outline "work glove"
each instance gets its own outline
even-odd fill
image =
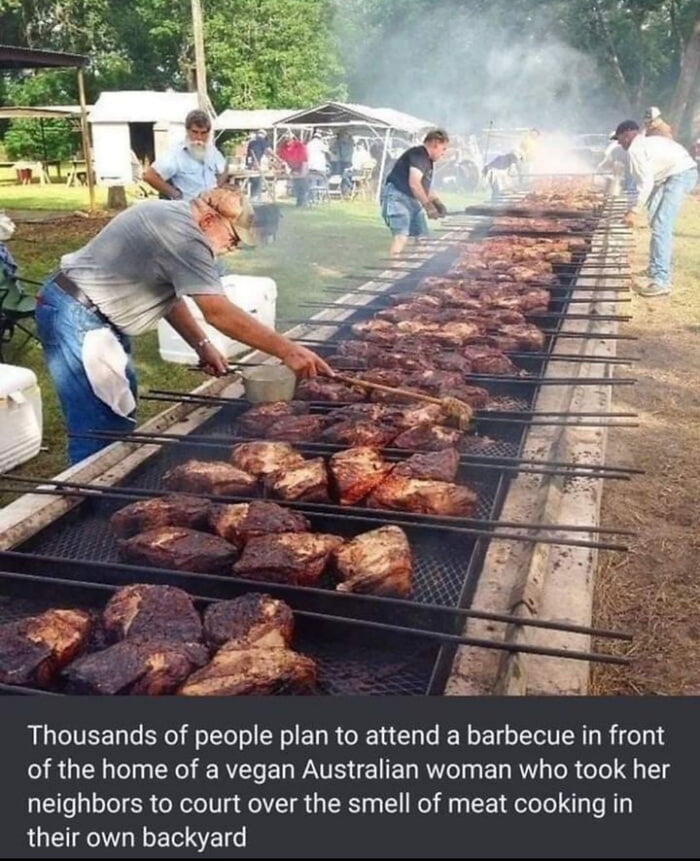
[[[425,210],[426,214],[429,219],[436,219],[440,217],[440,214],[438,208],[432,200],[425,205]]]
[[[439,217],[444,217],[447,213],[447,208],[441,200],[434,198],[432,201],[438,213]]]

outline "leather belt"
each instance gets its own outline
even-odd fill
[[[88,310],[93,313],[108,325],[115,328],[109,319],[102,313],[98,307],[77,284],[64,273],[59,270],[51,279],[60,289]]]

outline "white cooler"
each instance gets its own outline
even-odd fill
[[[230,301],[244,311],[255,316],[261,323],[271,328],[275,326],[277,289],[276,283],[272,278],[235,275],[226,275],[221,279],[225,292]],[[169,362],[194,365],[199,362],[196,354],[165,320],[161,320],[158,325],[159,352],[162,359]],[[204,322],[203,314],[190,298],[185,299],[192,313],[213,345],[225,356],[229,358],[246,351],[249,347],[224,335]]]
[[[41,396],[36,376],[31,370],[21,367],[0,363],[0,473],[3,473],[39,454],[42,440],[42,409]]]

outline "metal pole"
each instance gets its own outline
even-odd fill
[[[78,67],[78,84],[81,113],[80,121],[83,153],[86,165],[86,174],[89,192],[89,208],[91,212],[95,210],[95,198],[94,177],[91,164],[89,131],[87,119],[87,110],[85,93],[83,69]]]
[[[391,128],[387,128],[385,136],[382,156],[378,178],[376,196],[376,201],[379,202],[383,182],[383,178],[390,138]]]
[[[196,79],[198,101],[200,109],[208,112],[209,108],[207,85],[202,14],[202,9],[200,0],[191,0],[195,57]]]

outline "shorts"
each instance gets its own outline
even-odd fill
[[[425,213],[420,203],[414,198],[400,191],[392,183],[388,183],[383,186],[380,198],[382,217],[394,236],[399,235],[417,237],[430,235]]]

